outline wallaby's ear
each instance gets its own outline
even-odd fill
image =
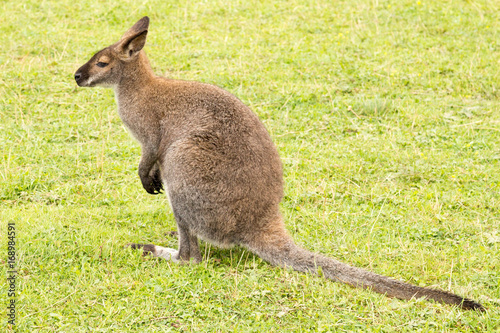
[[[117,44],[116,49],[121,59],[130,59],[136,55],[141,51],[145,44],[149,25],[149,18],[146,16],[141,19],[125,33]]]

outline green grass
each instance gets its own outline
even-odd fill
[[[210,1],[196,2],[147,0],[111,2],[91,1],[0,1],[0,163],[1,275],[7,276],[6,222],[17,223],[17,331],[22,332],[276,332],[303,331],[491,332],[500,331],[500,33],[500,4],[495,1],[368,1]],[[150,197],[142,188],[136,172],[141,150],[120,124],[112,90],[76,88],[72,73],[96,51],[116,41],[126,29],[145,14],[152,18],[146,51],[156,72],[170,77],[214,83],[236,94],[260,116],[276,142],[284,163],[286,187],[282,210],[292,237],[304,247],[409,283],[445,289],[480,301],[488,310],[484,313],[464,312],[452,307],[424,301],[399,301],[311,276],[274,268],[243,249],[222,250],[202,244],[205,262],[197,266],[181,266],[143,257],[121,246],[129,242],[149,242],[175,247],[177,241],[165,234],[176,226],[165,196]],[[8,302],[6,280],[0,279],[0,304]],[[0,310],[1,327],[8,326],[3,304]]]

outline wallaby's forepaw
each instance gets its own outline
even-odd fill
[[[125,246],[134,249],[143,249],[143,256],[151,255],[154,257],[158,257],[174,262],[179,262],[178,255],[178,251],[174,249],[153,245],[155,244],[146,244],[130,243]]]
[[[160,170],[157,166],[152,173],[151,177],[152,179],[153,189],[156,193],[153,194],[157,194],[162,193],[163,187]]]
[[[163,187],[163,185],[160,177],[145,177],[140,179],[144,188],[149,194],[153,194],[154,195],[162,193]]]

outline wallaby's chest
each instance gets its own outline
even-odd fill
[[[141,144],[145,144],[149,141],[156,131],[150,119],[144,113],[139,107],[135,106],[125,105],[118,103],[118,113],[122,121],[128,130]]]

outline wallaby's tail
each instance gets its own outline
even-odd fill
[[[348,284],[354,287],[369,289],[388,296],[406,300],[425,297],[442,303],[456,305],[464,309],[473,310],[484,311],[484,307],[480,304],[472,300],[450,293],[444,291],[420,287],[409,284],[399,281],[358,268],[350,266],[334,259],[310,252],[297,246],[288,236],[286,241],[274,241],[269,242],[269,237],[266,243],[254,244],[258,246],[249,246],[250,250],[272,264],[278,266],[291,268],[297,271],[317,274],[320,266],[323,275],[327,278],[336,281]]]

